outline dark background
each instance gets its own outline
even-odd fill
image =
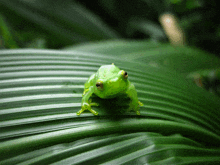
[[[206,1],[204,0],[139,0],[135,1],[129,0],[124,0],[118,1],[114,0],[104,1],[106,0],[87,1],[83,0],[79,1],[68,0],[64,1],[59,0],[55,1],[49,0],[45,1],[39,0],[32,1],[18,0],[13,0],[9,1],[5,0],[0,0],[1,17],[0,26],[1,34],[0,43],[1,49],[22,48],[51,48],[56,49],[75,44],[91,41],[97,41],[111,39],[150,39],[159,42],[169,42],[159,21],[159,17],[166,13],[172,13],[177,19],[181,28],[186,36],[186,43],[190,46],[194,46],[215,54],[219,56],[220,50],[218,46],[220,41],[219,10],[219,1],[213,0]]]

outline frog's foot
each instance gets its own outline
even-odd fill
[[[139,106],[143,106],[144,104],[142,102],[138,101]]]
[[[98,112],[92,109],[87,109],[88,110],[94,115],[98,115]],[[75,114],[79,115],[85,111],[86,109],[82,109],[80,110]]]
[[[133,111],[138,115],[140,115],[140,111],[138,110],[139,108],[135,109],[130,109],[127,111]]]
[[[91,106],[99,106],[99,104],[97,103],[90,103]]]
[[[89,99],[88,104],[89,102],[90,106],[99,106],[99,104],[98,103],[94,103],[94,101],[92,104],[92,99]]]
[[[140,115],[140,111],[138,109],[140,108],[135,109],[137,110],[133,110],[135,111],[137,115]],[[144,104],[142,102],[138,101],[138,106],[143,106]]]
[[[135,111],[137,115],[140,115],[140,111],[137,110]]]
[[[140,115],[139,107],[145,105],[141,102],[140,101],[136,102],[132,102],[130,103],[128,111],[133,111],[138,115]]]
[[[139,106],[133,107],[135,106],[130,106],[132,107],[129,107],[128,111],[133,111],[138,115],[140,115]]]
[[[98,115],[98,112],[92,109],[91,106],[99,106],[99,104],[97,103],[90,103],[88,104],[89,103],[83,104],[82,108],[80,109],[82,110],[80,110],[75,114],[79,115],[85,111],[85,110],[89,110],[93,115]]]

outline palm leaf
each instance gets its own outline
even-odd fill
[[[142,164],[146,163],[155,164],[220,164],[219,149],[220,139],[219,98],[199,88],[185,80],[183,76],[172,70],[161,67],[153,67],[140,62],[130,61],[113,56],[105,56],[93,53],[74,51],[70,52],[46,50],[24,50],[6,50],[0,52],[1,63],[0,82],[0,91],[1,95],[0,104],[0,125],[1,129],[0,140],[0,164],[7,164],[77,164],[118,164],[122,163],[131,164]],[[140,101],[145,104],[140,110],[142,116],[136,116],[133,112],[129,113],[114,115],[105,112],[106,106],[94,107],[100,114],[99,118],[89,113],[84,113],[80,116],[75,115],[81,105],[81,99],[85,80],[102,65],[113,63],[118,67],[127,71],[129,75],[129,79],[136,87]]]

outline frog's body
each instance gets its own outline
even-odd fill
[[[140,116],[139,107],[140,106],[144,105],[139,101],[138,100],[137,93],[133,84],[132,85],[128,79],[128,73],[123,70],[121,70],[113,64],[111,65],[104,65],[100,67],[96,73],[92,74],[85,84],[84,93],[83,91],[82,105],[81,110],[77,111],[77,115],[79,115],[84,112],[82,111],[88,110],[95,115],[99,115],[96,111],[91,108],[91,106],[98,106],[98,104],[96,103],[91,103],[91,101],[90,97],[94,94],[100,98],[105,99],[115,98],[116,97],[122,94],[127,94],[125,95],[131,99],[131,100],[129,104],[129,108],[128,111],[134,110],[138,116],[139,114]]]

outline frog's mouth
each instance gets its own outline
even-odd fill
[[[101,98],[104,99],[115,98],[116,97],[118,93],[110,95],[108,95]]]
[[[118,89],[114,87],[110,88],[107,89],[109,90],[106,90],[103,96],[103,97],[100,98],[106,99],[113,98],[117,97],[120,93],[124,93],[122,92],[125,91],[120,88]]]
[[[104,99],[113,98],[117,97],[121,93],[125,92],[125,91],[127,88],[128,87],[127,84],[122,81],[120,81],[117,79],[111,79],[105,82],[103,82],[103,90],[98,93],[100,94],[98,94],[100,98]]]

